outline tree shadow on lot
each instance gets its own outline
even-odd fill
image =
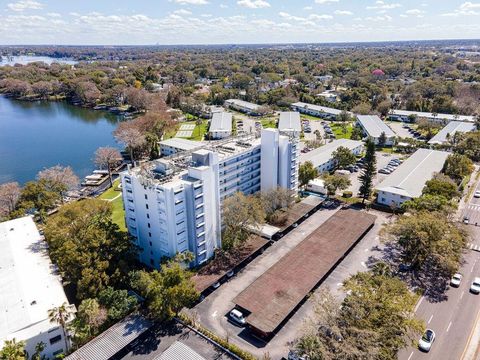
[[[402,255],[402,250],[396,243],[390,242],[385,244],[381,252],[381,257],[379,258],[373,256],[368,259],[367,266],[370,268],[375,264],[382,261],[388,264],[393,274],[406,282],[409,288],[414,291],[420,291],[429,302],[439,302],[449,300],[446,292],[449,287],[450,274],[446,272],[436,264],[433,258],[428,261],[421,269],[413,269],[410,264],[404,262]]]
[[[267,344],[267,342],[255,336],[246,328],[244,328],[237,336],[246,341],[257,348],[264,348]]]

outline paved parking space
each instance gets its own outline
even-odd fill
[[[337,211],[337,209],[328,210],[322,209],[314,214],[295,229],[274,244],[242,270],[233,278],[214,292],[190,311],[201,324],[221,336],[228,337],[230,342],[235,344],[248,351],[259,358],[268,353],[271,359],[280,359],[288,354],[289,343],[301,334],[305,320],[311,316],[313,311],[313,302],[309,300],[295,312],[295,313],[273,338],[267,343],[252,337],[249,332],[229,322],[227,318],[228,313],[234,306],[233,299],[276,262]],[[377,235],[382,223],[387,220],[384,214],[372,211],[378,218],[375,227],[359,243],[330,275],[319,288],[329,287],[335,295],[342,297],[343,293],[339,285],[347,278],[358,271],[366,270],[369,259],[379,251],[379,240]]]
[[[375,186],[385,179],[389,175],[377,173],[378,171],[384,167],[389,163],[392,158],[400,158],[400,154],[392,154],[380,152],[376,152],[376,156],[377,162],[376,166],[377,168],[377,172],[373,180],[373,186]],[[355,196],[358,192],[361,184],[359,178],[362,172],[361,168],[360,171],[356,173],[351,173],[350,178],[352,184],[349,189]]]
[[[402,127],[406,124],[402,122],[398,122],[392,121],[394,122],[388,122],[389,127],[400,137],[403,138],[414,138],[412,134],[408,131],[408,129]]]

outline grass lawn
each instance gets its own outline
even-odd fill
[[[340,123],[338,122],[334,122],[331,124],[331,128],[337,139],[350,139],[352,134],[353,127],[352,123],[348,123],[347,126],[347,132],[345,133]]]
[[[109,188],[109,189],[99,196],[99,199],[105,200],[110,202],[112,206],[112,221],[119,226],[121,231],[127,231],[125,224],[125,212],[123,206],[122,192],[114,189],[117,189],[119,185],[120,180],[116,180],[113,187]]]
[[[188,139],[191,140],[199,141],[203,140],[205,135],[208,131],[208,120],[202,120],[202,124],[200,125],[196,125],[192,133],[192,136]],[[196,121],[192,121],[190,122],[185,122],[185,124],[196,124]]]
[[[264,118],[260,120],[261,123],[263,128],[277,128],[276,121],[276,119],[274,118]]]

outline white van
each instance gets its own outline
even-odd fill
[[[242,313],[238,310],[237,309],[233,309],[229,314],[230,319],[239,325],[243,326],[246,324],[246,320]]]

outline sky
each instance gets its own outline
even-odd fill
[[[217,44],[292,43],[306,43],[448,39],[480,38],[480,0],[246,0],[26,0],[0,0],[0,44],[132,45]]]

